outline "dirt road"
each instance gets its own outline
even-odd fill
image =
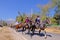
[[[13,29],[8,27],[2,27],[4,28],[0,28],[0,40],[60,40],[60,34],[55,34],[57,31],[57,29],[56,32],[54,31],[55,29],[51,30],[50,31],[50,27],[48,30],[48,28],[46,29],[47,31],[48,32],[48,31],[52,33],[46,33],[48,34],[46,35],[48,36],[47,39],[45,39],[37,34],[36,34],[31,38],[29,35],[24,34],[27,32],[26,30],[23,35],[22,32],[17,32]],[[55,32],[53,33],[51,32]],[[51,29],[52,29],[53,28],[51,28]],[[36,33],[37,33],[37,32],[36,31]]]

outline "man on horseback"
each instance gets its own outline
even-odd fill
[[[36,19],[35,18],[35,23],[40,23],[40,17],[38,15]]]
[[[25,19],[25,23],[28,24],[30,21],[28,17]]]
[[[40,17],[38,15],[37,18],[35,20],[35,24],[39,26],[40,26]]]
[[[29,17],[26,17],[25,22],[25,27],[29,28],[28,27],[30,22]]]

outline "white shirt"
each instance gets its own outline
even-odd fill
[[[17,22],[13,25],[16,25],[20,23]]]
[[[40,18],[36,18],[39,20],[40,20]]]

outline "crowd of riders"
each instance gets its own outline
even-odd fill
[[[20,23],[25,23],[28,24],[33,22],[39,24],[41,24],[42,20],[41,22],[41,17],[39,16],[37,16],[34,21],[33,21],[31,17],[26,17],[26,20],[25,18],[24,22],[23,21],[23,17],[21,17],[21,22]],[[47,24],[51,23],[50,22],[50,20],[47,16],[45,20],[44,20],[46,23]],[[17,24],[17,23],[16,22],[16,24]]]
[[[41,19],[40,16],[37,16],[33,22],[32,18],[26,17],[26,18],[24,23],[28,24],[29,23],[34,22],[38,24],[41,23]],[[50,23],[50,19],[48,18],[47,17],[44,21],[47,23],[45,24],[49,24]]]

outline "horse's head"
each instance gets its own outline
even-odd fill
[[[43,21],[41,21],[40,26],[41,29],[45,29],[47,27],[46,24],[45,20]]]

